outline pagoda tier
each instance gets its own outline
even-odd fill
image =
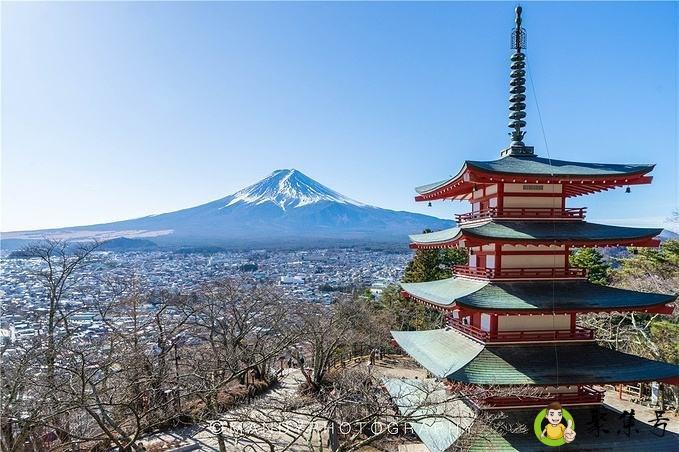
[[[459,311],[473,313],[486,313],[496,315],[517,314],[530,315],[537,314],[595,312],[648,312],[666,314],[671,314],[676,295],[640,292],[610,287],[591,283],[587,281],[530,281],[496,282],[454,277],[436,281],[417,283],[401,283],[403,295],[441,311],[448,312]]]
[[[658,362],[608,349],[592,343],[580,344],[565,343],[516,345],[485,345],[449,328],[436,330],[418,331],[393,331],[392,335],[399,345],[421,365],[436,377],[454,382],[477,385],[508,386],[530,385],[559,387],[565,385],[611,384],[650,381],[662,381],[674,384],[679,383],[679,365]]]
[[[415,188],[418,194],[415,199],[419,201],[427,201],[448,199],[461,200],[472,200],[473,192],[485,185],[532,184],[556,185],[563,197],[573,197],[607,190],[618,187],[651,183],[653,177],[645,175],[654,169],[654,164],[609,164],[572,162],[536,157],[532,152],[527,155],[509,155],[494,161],[466,161],[457,175],[449,179]]]
[[[480,416],[472,401],[452,395],[445,385],[432,379],[386,379],[383,384],[401,414],[408,417],[423,419],[419,422],[411,422],[411,426],[430,452],[444,452],[450,450]],[[569,405],[569,411],[576,420],[577,437],[574,450],[601,451],[679,451],[679,434],[640,422],[635,423],[628,436],[626,431],[621,431],[622,424],[619,412],[601,405],[586,407]],[[467,440],[465,450],[477,452],[494,451],[510,452],[521,451],[546,451],[545,446],[536,440],[531,428],[528,432],[503,434],[494,429],[498,428],[491,423],[481,434]],[[535,418],[535,409],[503,409],[503,425],[521,425],[532,426]]]
[[[658,246],[659,241],[653,238],[661,233],[663,229],[653,228],[637,228],[613,226],[586,222],[524,221],[488,220],[482,223],[476,223],[429,233],[410,235],[412,249],[427,249],[482,246],[489,244],[512,245],[536,245],[540,246],[563,245],[578,247],[622,246]]]

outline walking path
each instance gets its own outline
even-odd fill
[[[270,447],[265,439],[274,444],[278,451],[293,443],[287,450],[294,451],[309,451],[308,440],[315,436],[317,441],[320,440],[318,432],[312,433],[304,429],[308,424],[308,419],[295,419],[288,416],[286,420],[286,432],[276,428],[270,422],[276,423],[277,415],[276,408],[297,397],[297,388],[303,381],[303,377],[299,369],[285,369],[276,388],[268,391],[256,399],[252,404],[239,407],[225,413],[218,419],[225,430],[226,451],[269,451]],[[196,446],[195,450],[208,451],[220,451],[217,436],[209,425],[215,421],[199,425],[195,425],[179,428],[147,437],[141,443],[150,451],[169,450],[184,446]],[[247,432],[249,437],[244,439],[238,432]],[[260,436],[262,440],[253,440],[253,436]]]
[[[619,399],[619,394],[615,391],[611,390],[607,390],[605,396],[604,403],[609,407],[621,413],[624,411],[629,411],[634,408],[635,414],[635,419],[650,425],[654,424],[653,420],[656,418],[655,409],[630,401],[628,395],[623,395],[623,399]],[[667,410],[663,416],[664,417],[670,419],[665,430],[677,433],[679,433],[679,416],[673,412]]]
[[[326,447],[327,435],[319,432],[325,426],[318,422],[314,422],[311,416],[300,414],[282,413],[279,408],[299,398],[297,388],[305,380],[299,369],[284,369],[277,387],[264,393],[251,404],[235,408],[223,414],[219,419],[224,426],[228,425],[231,434],[225,435],[226,448],[227,452],[241,452],[246,450],[255,452],[271,450],[267,442],[273,443],[277,450],[301,451],[308,452],[310,448],[310,440],[317,451],[322,443]],[[178,428],[146,437],[140,442],[150,451],[170,450],[185,446],[194,446],[198,451],[219,452],[219,446],[216,434],[208,426],[210,422],[200,425],[194,425]],[[380,377],[397,378],[426,378],[428,373],[405,356],[389,355],[377,361],[373,369]],[[368,365],[365,359],[357,359],[350,362],[348,366]],[[248,439],[236,432],[248,432]],[[278,424],[284,424],[284,429],[276,429]],[[254,436],[261,436],[262,440],[253,440]]]

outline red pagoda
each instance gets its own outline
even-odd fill
[[[569,255],[575,248],[621,246],[656,247],[661,229],[620,227],[586,222],[586,207],[570,206],[571,199],[605,190],[651,183],[653,164],[606,164],[563,161],[537,156],[533,147],[524,144],[526,82],[525,31],[521,26],[521,7],[517,7],[512,40],[510,87],[510,117],[511,142],[496,161],[466,161],[454,177],[417,188],[416,201],[456,200],[469,201],[472,211],[457,216],[458,226],[450,229],[411,236],[411,249],[464,248],[468,253],[468,265],[454,267],[454,277],[438,281],[401,284],[403,296],[444,313],[447,325],[439,330],[391,332],[399,345],[437,379],[453,383],[456,388],[470,386],[533,387],[536,393],[531,396],[490,397],[474,403],[477,410],[524,410],[532,407],[533,414],[554,400],[567,407],[596,406],[603,403],[603,393],[597,388],[607,384],[657,381],[672,384],[679,384],[679,366],[645,359],[597,345],[594,332],[577,325],[578,314],[611,311],[671,314],[676,296],[619,289],[589,283],[586,270],[569,266]]]

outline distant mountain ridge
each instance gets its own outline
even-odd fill
[[[349,198],[316,181],[296,169],[281,169],[256,183],[223,198],[201,205],[172,212],[105,224],[46,230],[3,233],[4,246],[9,241],[22,241],[47,237],[78,240],[93,238],[103,241],[124,237],[149,240],[161,246],[210,246],[233,247],[256,246],[269,247],[380,244],[407,244],[409,234],[421,232],[425,228],[436,230],[454,226],[455,222],[425,215],[379,208]]]

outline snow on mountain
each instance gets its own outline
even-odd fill
[[[289,207],[296,208],[323,201],[336,202],[342,204],[349,204],[360,206],[365,205],[341,194],[312,179],[295,169],[282,169],[274,171],[271,175],[257,183],[235,193],[224,207],[228,207],[240,203],[253,204],[257,205],[269,202],[277,205],[284,210]]]
[[[451,227],[455,222],[424,215],[375,207],[351,199],[329,188],[294,169],[276,170],[264,179],[233,194],[208,203],[172,212],[112,223],[48,230],[2,233],[3,245],[9,246],[8,240],[22,241],[47,237],[77,240],[95,238],[103,241],[120,237],[148,239],[161,246],[180,246],[189,245],[235,247],[259,246],[263,247],[308,246],[351,245],[383,243],[399,243],[406,247],[408,234],[418,233],[427,228],[437,230]]]

